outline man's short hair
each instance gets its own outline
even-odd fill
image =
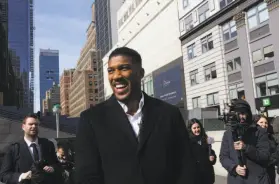
[[[120,47],[118,48],[113,51],[112,52],[109,57],[109,61],[112,57],[119,56],[125,56],[130,58],[132,63],[139,64],[140,64],[141,67],[142,65],[142,60],[141,56],[137,51],[127,47]]]
[[[31,114],[26,115],[23,120],[22,123],[25,124],[27,119],[29,118],[33,118],[37,120],[38,121],[39,121],[37,115],[33,113],[29,113]]]

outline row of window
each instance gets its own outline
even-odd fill
[[[205,81],[209,81],[209,80],[217,78],[217,74],[216,70],[215,63],[211,63],[211,64],[204,66],[204,75]],[[198,84],[199,84],[198,77],[198,69],[191,71],[190,74],[190,78],[191,86]]]
[[[202,38],[201,41],[201,45],[202,53],[206,53],[208,51],[213,49],[214,47],[213,41],[212,34],[211,34],[207,35],[208,36]],[[195,57],[196,57],[194,53],[195,45],[195,43],[191,44],[191,45],[187,47],[188,58],[189,60],[194,58]]]
[[[211,106],[218,105],[219,103],[219,96],[218,92],[216,93],[207,94],[207,106]],[[201,104],[201,97],[199,96],[200,97],[196,97],[192,99],[192,101],[193,109],[197,108],[201,108],[202,107]]]

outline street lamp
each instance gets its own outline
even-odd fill
[[[59,115],[61,111],[61,106],[59,104],[55,104],[57,105],[54,105],[52,111],[53,109],[53,112],[56,116],[56,124],[57,138],[59,138]]]

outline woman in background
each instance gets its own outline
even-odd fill
[[[267,172],[269,176],[271,183],[271,184],[275,184],[276,173],[275,166],[279,165],[278,164],[279,156],[277,150],[278,145],[273,135],[274,135],[273,127],[272,126],[266,117],[262,115],[256,115],[254,118],[254,123],[255,123],[259,126],[265,129],[267,129],[268,137],[269,137],[270,151],[271,155],[270,156],[270,160],[267,168]]]
[[[213,184],[215,181],[215,175],[213,166],[216,162],[216,157],[215,153],[211,148],[211,144],[209,140],[201,123],[196,119],[191,119],[188,124],[188,128],[190,139],[191,141],[193,154],[196,160],[197,175],[195,178],[197,179],[196,183],[199,184]]]

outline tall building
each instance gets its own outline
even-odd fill
[[[45,94],[47,90],[51,88],[53,86],[53,82],[55,82],[55,84],[59,84],[59,52],[58,50],[44,49],[40,49],[39,62],[39,66],[40,86],[40,102],[42,102],[44,98],[46,98]]]
[[[123,3],[123,0],[95,0],[93,6],[95,6],[95,14],[94,19],[95,17],[96,31],[96,46],[98,61],[97,61],[99,66],[98,69],[99,73],[98,78],[98,85],[99,93],[98,95],[101,101],[103,100],[104,96],[104,91],[103,70],[102,59],[105,55],[112,47],[112,46],[116,44],[118,39],[117,26],[118,28],[117,21],[117,12]]]
[[[178,2],[182,48],[184,61],[184,67],[186,82],[186,92],[188,109],[194,114],[197,109],[201,109],[216,107],[221,111],[223,104],[232,99],[243,98],[251,105],[252,112],[256,113],[265,109],[271,118],[275,115],[279,115],[279,52],[275,52],[279,50],[279,1],[268,0],[248,1],[239,0],[231,1],[220,0],[210,1],[184,1]]]
[[[185,95],[184,88],[183,65],[183,61],[181,49],[181,44],[178,38],[180,35],[178,15],[177,2],[176,0],[155,1],[143,0],[134,0],[130,1],[125,1],[117,13],[118,27],[118,42],[106,55],[103,59],[103,63],[105,96],[107,98],[111,97],[112,91],[107,78],[108,57],[112,50],[118,47],[126,46],[136,50],[141,54],[142,60],[142,65],[145,70],[145,76],[142,81],[142,89],[149,95],[158,98],[174,105],[184,102]]]
[[[70,86],[69,99],[69,113],[71,117],[78,117],[82,111],[83,111],[99,102],[98,93],[99,93],[98,82],[98,78],[99,74],[98,67],[96,47],[96,35],[95,24],[92,20],[87,30],[87,39],[85,44],[82,50],[81,49],[80,57],[77,63],[75,70],[73,74],[73,81]],[[92,8],[93,12],[94,14],[94,8]]]
[[[61,111],[61,115],[64,115],[69,116],[70,112],[69,111],[69,100],[70,86],[72,82],[73,84],[73,74],[75,70],[76,69],[72,69],[68,70],[64,70],[64,71],[60,79],[60,99]]]
[[[42,111],[44,115],[48,115],[52,114],[52,109],[54,105],[59,104],[60,104],[60,86],[54,82],[53,81],[53,86],[48,90],[46,92],[46,98],[42,100]]]
[[[33,84],[34,76],[33,41],[33,31],[34,27],[33,22],[33,0],[26,0],[22,1],[8,1],[8,30],[9,48],[15,51],[20,60],[20,69],[24,90],[24,106],[26,107],[33,108],[33,92],[34,88]]]

